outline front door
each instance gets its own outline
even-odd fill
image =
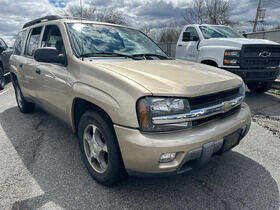
[[[67,67],[61,64],[51,63],[37,63],[36,71],[40,72],[39,81],[39,86],[36,91],[36,96],[39,101],[40,106],[41,106],[48,111],[63,120],[68,121],[66,113],[67,113],[67,101],[70,100],[71,87],[68,81],[68,72]],[[60,54],[66,54],[63,41],[60,30],[57,25],[47,25],[45,28],[44,33],[41,44],[41,47],[55,47]]]
[[[183,36],[180,37],[179,39],[180,39],[177,44],[176,51],[176,58],[184,60],[192,61],[196,62],[198,57],[198,42],[197,40],[199,36],[195,28],[191,26],[184,31],[190,33],[190,39],[185,41],[183,41]]]

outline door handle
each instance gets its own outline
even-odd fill
[[[37,68],[36,71],[36,73],[40,75],[41,72],[40,69]]]
[[[180,44],[177,46],[182,47],[182,45]]]
[[[23,66],[23,64],[19,64],[19,67],[22,68]]]

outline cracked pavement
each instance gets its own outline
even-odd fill
[[[245,139],[233,150],[215,158],[202,168],[177,176],[153,179],[145,179],[130,177],[115,186],[110,188],[99,185],[89,175],[80,156],[77,139],[64,124],[39,109],[33,114],[23,115],[17,110],[15,98],[11,84],[8,84],[4,91],[0,91],[0,209],[120,209],[232,209],[280,209],[279,187],[280,183],[280,141],[279,137],[280,97],[272,94],[256,95],[247,92],[247,102],[252,109],[253,121],[250,131]]]

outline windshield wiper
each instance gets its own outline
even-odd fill
[[[98,52],[94,53],[86,53],[79,56],[80,58],[83,57],[81,58],[89,57],[93,57],[103,55],[108,55],[113,57],[114,56],[121,57],[130,58],[134,60],[140,60],[135,58],[135,57],[129,55],[117,53],[101,52]]]
[[[131,56],[136,57],[144,57],[149,56],[147,57],[152,57],[152,56],[164,59],[172,59],[170,57],[162,55],[149,53],[145,53],[141,54],[134,54]]]

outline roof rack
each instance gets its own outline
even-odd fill
[[[47,16],[40,18],[34,20],[26,23],[25,25],[24,23],[23,29],[31,26],[42,22],[55,20],[62,19],[62,17],[55,15],[49,15],[51,16]]]

